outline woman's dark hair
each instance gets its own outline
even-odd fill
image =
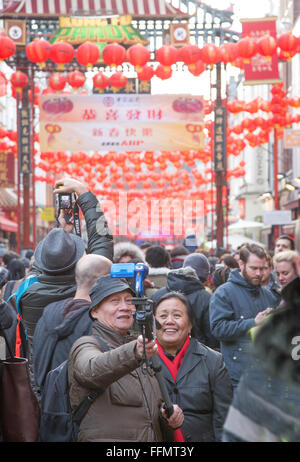
[[[230,255],[224,257],[223,262],[226,266],[232,269],[237,268],[239,268],[239,265],[237,261],[234,257]]]
[[[24,264],[22,260],[15,258],[11,260],[8,265],[9,275],[9,279],[12,280],[18,280],[24,278],[26,271],[25,265]]]
[[[191,303],[190,302],[186,296],[181,292],[175,291],[170,291],[172,292],[168,292],[160,297],[154,304],[153,311],[154,315],[156,314],[157,306],[158,308],[159,304],[165,300],[172,299],[170,298],[175,298],[179,300],[185,305],[188,317],[189,320],[192,326],[191,335],[192,337],[196,337],[195,333],[194,324],[194,314]]]

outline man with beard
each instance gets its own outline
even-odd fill
[[[262,286],[262,282],[267,255],[263,248],[255,244],[246,244],[240,249],[239,256],[239,267],[231,271],[228,281],[217,289],[212,296],[210,304],[210,316],[211,332],[220,342],[221,351],[234,388],[238,385],[241,376],[246,367],[251,343],[250,329],[262,323],[267,315],[277,303],[279,297],[264,286]]]

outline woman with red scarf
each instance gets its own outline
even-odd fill
[[[154,309],[157,326],[157,339],[158,353],[161,360],[163,372],[171,400],[183,410],[184,416],[184,422],[180,429],[175,431],[175,442],[206,442],[221,441],[223,426],[232,398],[232,386],[221,354],[198,342],[193,336],[193,313],[192,308],[187,298],[179,292],[169,292],[160,298],[155,305]]]

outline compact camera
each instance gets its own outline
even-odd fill
[[[72,199],[72,194],[70,193],[58,193],[59,210],[60,209],[71,209],[73,208]]]

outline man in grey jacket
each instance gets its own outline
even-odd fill
[[[235,389],[247,364],[251,340],[250,329],[262,323],[266,316],[276,304],[278,300],[277,296],[265,287],[261,286],[264,268],[266,261],[266,254],[263,248],[254,244],[246,244],[240,251],[240,268],[231,271],[228,281],[217,289],[212,296],[210,304],[210,321],[212,334],[219,340],[222,354],[234,388]]]

